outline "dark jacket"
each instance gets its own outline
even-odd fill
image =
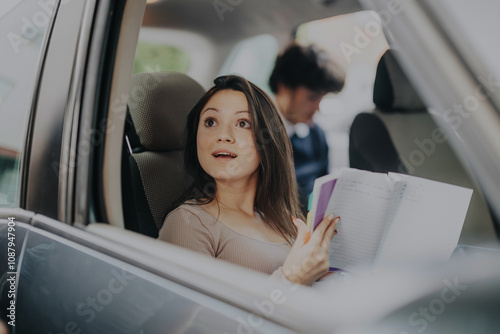
[[[314,124],[310,128],[310,132],[308,136],[304,138],[300,138],[295,134],[290,138],[292,143],[296,175],[298,184],[300,201],[304,212],[307,212],[307,205],[310,193],[312,192],[315,179],[328,173],[328,146],[324,132],[318,125]]]

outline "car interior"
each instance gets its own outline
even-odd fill
[[[201,1],[168,1],[148,4],[127,1],[117,41],[117,48],[109,94],[108,112],[103,114],[107,123],[115,126],[114,131],[106,132],[101,164],[102,190],[93,190],[102,195],[101,214],[89,213],[86,231],[122,247],[114,253],[132,259],[133,263],[204,294],[208,294],[243,309],[253,310],[253,300],[263,300],[276,286],[260,273],[210,258],[152,238],[156,237],[164,219],[176,198],[189,184],[181,161],[184,117],[216,76],[231,73],[240,73],[264,87],[277,53],[301,33],[300,24],[332,17],[343,19],[348,15],[358,16],[362,9],[357,3],[348,1],[332,2],[300,1],[242,2],[219,15],[212,3]],[[458,245],[482,245],[486,243],[496,247],[496,234],[488,208],[460,159],[446,143],[435,143],[435,153],[426,155],[422,148],[415,144],[415,139],[425,140],[437,128],[432,116],[409,82],[399,64],[396,49],[385,52],[375,53],[379,57],[372,65],[373,74],[371,89],[366,89],[373,104],[357,108],[353,113],[339,120],[345,129],[341,136],[336,134],[331,138],[346,138],[330,145],[352,155],[343,166],[376,170],[393,170],[476,189]],[[294,291],[286,295],[288,301],[277,314],[273,314],[273,321],[307,332],[311,325],[296,317],[295,306],[303,304],[325,305],[312,309],[319,318],[315,328],[326,328],[332,319],[329,301],[320,297],[321,291],[311,290]],[[182,50],[189,55],[190,65],[181,69],[157,68],[157,60],[149,64],[150,71],[133,73],[141,41],[152,41]],[[356,314],[358,318],[373,312],[373,304],[366,306],[363,312],[355,304],[338,308],[336,320],[343,321],[342,315]],[[384,292],[368,284],[363,286],[363,297],[373,303],[383,297]],[[350,300],[349,293],[359,295],[361,286],[350,289],[340,285],[329,292]],[[380,166],[375,153],[382,148],[363,144],[367,140],[385,147],[390,159]],[[255,50],[269,51],[272,55],[254,55]],[[410,293],[397,302],[414,298]],[[370,126],[371,132],[362,131],[365,126]],[[353,94],[350,98],[360,100],[360,96]],[[332,115],[342,115],[342,110],[336,111]],[[353,29],[352,23],[344,29]],[[325,117],[322,109],[318,116]],[[330,125],[323,119],[321,124]],[[310,314],[302,309],[301,314]],[[253,43],[266,46],[260,48]]]
[[[225,71],[248,73],[247,67],[254,69],[251,58],[237,60],[243,42],[261,37],[274,40],[278,48],[269,47],[269,54],[256,59],[267,59],[259,65],[269,71],[278,52],[295,38],[299,24],[361,10],[354,2],[294,2],[284,7],[279,1],[264,4],[259,1],[250,3],[242,2],[236,6],[219,8],[211,3],[193,2],[193,8],[181,1],[170,1],[147,4],[137,39],[130,24],[119,35],[119,47],[126,38],[126,45],[117,54],[128,54],[127,66],[130,66],[130,56],[142,39],[151,41],[151,35],[164,44],[181,49],[189,55],[191,64],[182,72],[156,70],[134,74],[125,80],[130,80],[126,115],[121,115],[118,124],[124,123],[121,160],[114,156],[107,165],[115,170],[109,173],[109,181],[116,185],[118,181],[116,170],[120,170],[121,201],[118,193],[104,195],[108,214],[115,212],[117,217],[107,216],[110,224],[156,238],[160,228],[174,201],[189,186],[189,180],[183,168],[182,156],[183,126],[184,119],[196,101],[211,84],[211,80]],[[438,127],[416,91],[412,87],[398,63],[397,50],[387,50],[377,63],[372,93],[374,108],[356,110],[346,133],[349,139],[344,148],[349,154],[350,162],[344,166],[382,172],[394,171],[473,188],[474,194],[460,240],[461,244],[481,244],[496,241],[496,235],[490,213],[478,189],[446,142],[432,144],[432,154],[415,145],[415,139],[425,139]],[[249,72],[250,79],[265,85],[268,73]],[[138,23],[139,11],[125,10],[124,22],[134,17],[132,21]],[[112,96],[120,96],[125,86],[122,80],[120,87],[111,86]],[[125,66],[120,66],[121,77],[126,75]],[[119,136],[117,130],[106,137]]]
[[[31,314],[28,333],[38,330],[39,323],[69,331],[75,318],[91,332],[138,332],[149,333],[181,320],[179,332],[213,332],[240,330],[243,322],[258,324],[245,332],[282,333],[294,332],[331,333],[331,325],[358,325],[386,315],[404,305],[408,306],[401,318],[401,328],[408,328],[408,314],[440,296],[424,301],[418,300],[430,291],[441,293],[443,280],[431,270],[391,275],[362,277],[359,284],[338,284],[327,290],[303,288],[286,282],[271,282],[267,275],[156,240],[165,218],[190,184],[183,162],[185,116],[218,76],[237,72],[272,95],[267,83],[277,55],[291,42],[319,44],[348,72],[343,92],[325,95],[316,118],[326,132],[330,150],[330,173],[346,166],[378,172],[404,173],[473,189],[473,195],[455,253],[476,252],[476,245],[498,248],[499,226],[498,190],[493,182],[500,155],[483,158],[497,146],[498,94],[486,102],[481,114],[472,114],[461,134],[487,128],[491,132],[462,147],[460,133],[448,140],[441,128],[444,122],[430,105],[450,106],[477,86],[472,68],[483,70],[482,63],[466,63],[478,54],[448,17],[458,0],[404,2],[409,9],[393,17],[394,21],[412,21],[403,28],[381,29],[384,1],[358,0],[147,0],[111,1],[58,1],[54,8],[49,33],[40,33],[26,47],[42,53],[30,108],[26,109],[26,143],[17,151],[0,152],[10,159],[0,163],[0,172],[18,170],[21,174],[1,174],[0,203],[5,193],[7,206],[0,208],[3,237],[7,232],[7,218],[14,213],[18,220],[16,246],[20,274],[19,315]],[[431,42],[432,49],[419,48],[420,40],[408,40],[410,52],[401,46],[402,36],[423,36],[425,28],[431,32],[422,39]],[[443,79],[446,97],[433,102],[428,90],[437,90],[429,78]],[[261,309],[278,290],[288,302],[270,311]],[[77,311],[100,315],[91,302],[99,298],[105,308],[96,322],[86,321]],[[0,105],[14,85],[0,78]],[[20,85],[9,102],[20,101],[29,89]],[[477,273],[469,265],[460,268],[473,283]],[[182,322],[198,318],[198,328],[185,331]],[[9,8],[21,3],[40,13],[39,3],[16,1]],[[430,54],[437,55],[437,62],[410,58],[409,53],[414,57]],[[130,290],[120,295],[115,282],[125,286],[135,278]],[[488,161],[473,166],[475,156]],[[421,79],[415,72],[432,71]],[[71,50],[71,56],[62,55],[61,48]],[[480,249],[477,253],[482,256],[492,250]],[[499,291],[497,273],[493,287]],[[14,78],[17,67],[7,73]]]

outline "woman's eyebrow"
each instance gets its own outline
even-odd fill
[[[209,107],[205,109],[202,113],[202,114],[206,112],[207,111],[212,110],[218,112],[220,111],[216,108],[212,107]]]
[[[218,112],[220,111],[216,108],[212,107],[209,107],[205,109],[202,113],[202,114],[208,111],[213,111]],[[240,111],[236,111],[235,114],[244,113],[248,113],[250,112],[246,110],[242,110]]]

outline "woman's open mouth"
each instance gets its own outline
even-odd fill
[[[215,151],[215,152],[211,154],[218,160],[231,160],[237,157],[237,155],[231,152],[227,151]]]

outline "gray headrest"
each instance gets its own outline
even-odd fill
[[[388,50],[381,58],[378,65],[375,79],[373,101],[379,108],[384,109],[409,110],[416,110],[425,108],[424,104],[408,79],[401,69],[394,55],[394,50]]]
[[[148,151],[169,151],[181,149],[185,146],[184,129],[187,116],[190,111],[205,92],[202,86],[185,74],[173,72],[156,72],[152,73],[139,73],[132,76],[131,87],[128,104],[133,123],[141,143]]]

